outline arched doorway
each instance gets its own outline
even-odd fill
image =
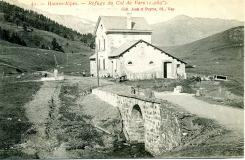
[[[129,134],[130,141],[137,143],[144,143],[145,131],[144,125],[144,121],[141,109],[139,106],[140,105],[135,104],[137,105],[134,105],[131,112],[130,127],[130,136]]]

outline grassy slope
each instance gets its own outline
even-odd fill
[[[6,83],[2,81],[0,83],[0,95],[1,99],[0,104],[0,159],[5,158],[11,156],[20,156],[24,158],[25,157],[27,158],[20,150],[16,149],[11,149],[12,146],[16,144],[21,143],[23,139],[23,137],[22,137],[30,127],[31,125],[25,115],[25,111],[23,107],[23,105],[32,99],[32,97],[39,88],[41,84],[42,83],[29,82],[31,83],[15,83],[14,85],[10,83]],[[6,82],[8,81],[7,79]]]
[[[80,52],[76,53],[67,53],[57,52],[52,50],[48,50],[26,47],[20,46],[16,44],[10,43],[6,41],[0,40],[0,63],[3,63],[15,66],[16,67],[23,69],[27,71],[46,70],[51,69],[55,66],[54,55],[56,55],[56,57],[58,64],[65,68],[63,68],[59,69],[63,72],[68,74],[73,72],[75,73],[79,72],[80,75],[83,70],[85,70],[88,74],[89,70],[89,56],[91,55],[92,51],[87,50],[83,50],[75,47],[70,47]],[[67,63],[67,54],[68,56],[68,66]],[[73,42],[75,44],[80,42]],[[41,31],[44,32],[46,31]]]
[[[229,79],[235,79],[239,84],[243,86],[243,63],[244,55],[243,50],[244,46],[243,45],[244,41],[243,37],[244,35],[244,31],[243,27],[236,27],[203,39],[189,44],[178,46],[166,48],[163,49],[165,50],[189,63],[189,64],[196,65],[196,68],[188,69],[187,72],[198,73],[209,75],[216,74],[226,75],[229,76]]]
[[[178,46],[167,48],[163,48],[167,51],[183,59],[188,63],[198,66],[192,71],[200,71],[204,73],[213,74],[218,73],[216,74],[221,74],[237,76],[241,76],[242,70],[240,70],[241,65],[242,67],[244,54],[243,51],[243,27],[237,27],[220,33],[189,44]]]
[[[54,55],[56,55],[58,63],[64,63],[65,59],[65,55],[64,53],[48,50],[37,49],[35,48],[24,47],[9,43],[5,41],[0,41],[1,52],[0,57],[0,63],[3,63],[15,66],[16,67],[23,69],[27,71],[46,70],[55,66]]]
[[[78,53],[75,53],[66,55],[66,62],[61,65],[60,71],[66,73],[64,74],[75,75],[81,75],[83,71],[85,71],[87,76],[89,76],[90,68],[89,60],[89,56],[87,56],[91,54],[91,52],[82,52]]]
[[[23,39],[26,43],[27,47],[20,46],[16,44],[10,43],[6,41],[0,40],[0,63],[3,63],[15,66],[28,71],[45,70],[53,68],[55,66],[54,57],[55,54],[59,65],[63,66],[63,68],[60,70],[66,73],[76,72],[80,72],[80,75],[83,70],[89,71],[89,56],[93,53],[89,48],[84,46],[81,42],[77,41],[73,41],[69,40],[51,32],[40,30],[34,28],[33,32],[24,32],[23,27],[21,26],[17,27],[16,24],[11,23],[4,21],[3,14],[0,13],[0,26],[2,29],[6,29],[12,32],[17,32]],[[58,43],[62,46],[66,54],[50,50],[37,49],[43,44],[51,48],[51,42],[55,37]],[[67,53],[68,55],[68,65],[67,67]],[[2,70],[0,65],[0,71]],[[74,52],[74,54],[70,53]]]
[[[69,40],[51,32],[40,30],[34,28],[33,32],[26,32],[24,31],[22,26],[18,26],[18,28],[15,24],[7,22],[6,22],[0,19],[0,27],[2,27],[2,29],[7,29],[7,30],[19,33],[23,39],[27,44],[28,47],[33,47],[37,48],[38,46],[40,47],[43,43],[45,46],[49,46],[51,49],[51,43],[54,37],[55,38],[56,38],[58,43],[63,47],[65,52],[76,52],[87,51],[91,50],[89,48],[84,46],[81,42],[77,41],[73,41]]]

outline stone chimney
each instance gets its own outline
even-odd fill
[[[127,29],[132,29],[132,13],[127,13]]]

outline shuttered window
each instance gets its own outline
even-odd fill
[[[100,71],[101,66],[100,68],[100,59],[98,59],[98,68]]]
[[[105,59],[103,59],[103,70],[105,70]]]
[[[105,39],[103,39],[103,50],[105,50]]]
[[[101,49],[100,46],[101,48],[100,43],[100,38],[98,41],[98,51],[102,50]]]

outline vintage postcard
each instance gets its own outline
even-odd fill
[[[221,158],[244,158],[244,0],[239,0],[0,0],[0,159],[129,159],[140,158],[148,159]]]

